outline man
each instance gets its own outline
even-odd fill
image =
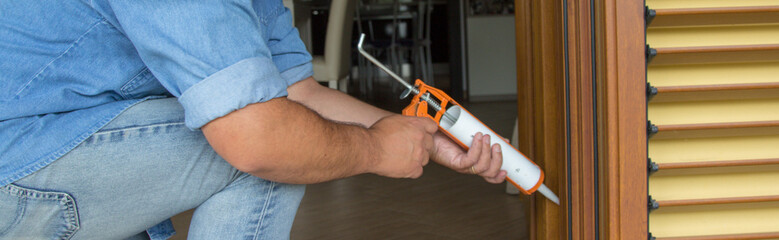
[[[0,140],[0,238],[125,239],[165,239],[173,234],[168,218],[187,209],[196,208],[189,234],[192,239],[287,238],[305,185],[366,173],[398,178],[418,178],[429,159],[463,173],[478,174],[493,183],[502,182],[506,173],[499,170],[502,160],[498,146],[489,146],[489,137],[478,134],[467,154],[436,130],[436,124],[427,119],[395,115],[360,102],[342,93],[322,87],[312,77],[310,58],[291,23],[290,12],[278,1],[81,1],[8,1],[0,4]]]

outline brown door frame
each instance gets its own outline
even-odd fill
[[[595,4],[595,25],[597,80],[598,123],[600,170],[600,199],[601,233],[607,239],[647,239],[648,229],[647,186],[647,153],[646,78],[644,1],[598,0]]]
[[[562,5],[560,1],[515,0],[515,23],[517,38],[518,114],[519,150],[535,161],[545,172],[545,184],[560,197],[562,205],[558,206],[537,194],[532,195],[529,208],[530,214],[530,239],[567,239],[567,204],[566,157],[565,84],[565,72],[560,68],[564,65],[563,36]]]
[[[569,166],[570,190],[571,188],[569,219],[572,239],[599,239],[598,228],[598,216],[596,169],[596,150],[595,127],[594,86],[592,26],[592,8],[590,1],[566,0],[567,32],[568,93],[569,129],[569,151],[570,157]]]
[[[531,239],[643,239],[647,238],[646,177],[646,117],[643,1],[602,0],[584,1],[568,0],[554,1],[515,0],[517,46],[519,148],[545,170],[547,185],[560,196],[562,205],[558,206],[539,196],[532,196],[529,208]]]

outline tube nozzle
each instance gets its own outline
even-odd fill
[[[537,188],[537,192],[541,193],[543,195],[551,201],[558,205],[559,205],[559,200],[558,196],[554,193],[546,186],[542,183],[538,189]]]

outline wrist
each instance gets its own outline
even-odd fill
[[[335,136],[331,141],[339,143],[340,146],[333,148],[342,153],[338,158],[350,163],[344,164],[350,166],[351,170],[349,175],[353,175],[365,173],[374,173],[379,160],[378,153],[380,150],[380,144],[373,130],[356,124],[340,123],[334,123],[338,125]]]
[[[380,140],[382,139],[377,136],[376,130],[369,128],[364,131],[364,133],[362,141],[361,146],[363,146],[360,151],[362,163],[362,169],[363,173],[370,173],[377,174],[377,169],[381,162],[381,157],[383,153]]]

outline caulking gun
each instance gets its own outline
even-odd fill
[[[366,58],[407,88],[401,95],[401,100],[413,94],[414,96],[410,105],[403,109],[402,114],[409,116],[425,117],[433,120],[439,125],[439,129],[466,150],[471,144],[474,135],[479,132],[493,136],[490,145],[499,144],[503,154],[503,161],[501,169],[507,172],[506,180],[515,186],[523,193],[529,195],[537,191],[559,206],[559,198],[547,187],[543,184],[544,174],[539,167],[502,138],[476,118],[441,90],[432,87],[417,78],[415,85],[411,85],[365,51],[362,47],[365,35],[362,34],[357,45],[359,52]],[[428,106],[436,112],[432,116],[428,111]]]

